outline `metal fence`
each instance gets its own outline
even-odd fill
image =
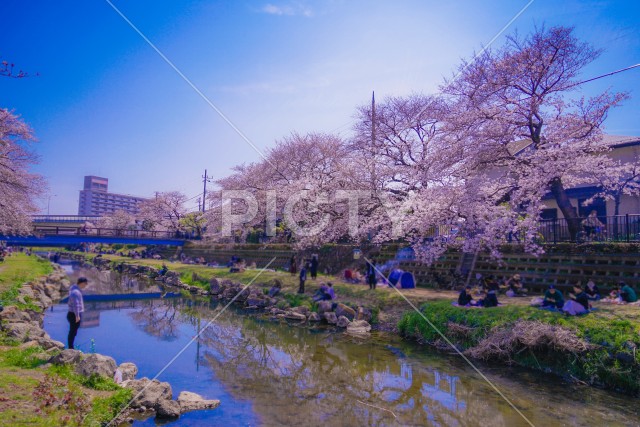
[[[576,235],[572,236],[566,219],[542,220],[539,226],[539,237],[545,243],[570,242],[640,242],[640,214],[627,214],[614,216],[598,217],[598,222],[586,221],[586,218],[579,218],[580,229]]]
[[[77,227],[42,226],[34,225],[33,229],[35,235],[48,236],[54,235],[63,236],[90,236],[103,237],[126,238],[169,239],[197,239],[200,237],[192,233],[188,233],[177,231],[150,231],[125,229],[91,228],[85,229]]]
[[[32,222],[37,223],[74,223],[95,222],[100,219],[100,216],[91,216],[69,215],[32,215]]]

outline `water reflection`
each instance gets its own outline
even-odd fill
[[[154,300],[99,303],[92,303],[90,309],[106,319],[103,326],[99,321],[91,333],[100,334],[103,328],[117,329],[118,340],[110,339],[108,331],[97,340],[100,346],[97,351],[139,364],[142,375],[152,376],[193,338],[202,333],[189,348],[189,359],[179,358],[159,379],[173,383],[175,395],[182,389],[190,389],[211,398],[221,398],[222,404],[218,410],[193,414],[181,418],[180,425],[296,425],[383,426],[392,425],[415,426],[433,425],[440,426],[518,426],[527,424],[491,388],[457,358],[439,355],[389,336],[373,335],[371,339],[362,340],[339,333],[329,333],[321,327],[280,324],[228,310],[208,327],[204,328],[223,306],[203,300],[180,299]],[[573,387],[530,373],[509,369],[482,367],[497,385],[526,415],[535,425],[638,425],[640,401],[588,388]],[[65,334],[64,307],[49,314],[48,329],[52,336]],[[131,288],[121,276],[110,276],[113,292],[122,293],[123,286],[145,292],[156,284],[138,280]]]
[[[405,356],[400,349],[383,345],[375,340],[359,340],[340,334],[330,334],[317,329],[291,325],[282,325],[229,312],[220,316],[197,340],[198,349],[197,362],[209,367],[215,380],[220,382],[238,399],[249,400],[264,425],[370,425],[374,426],[393,425],[421,426],[426,425],[460,426],[470,425],[514,426],[526,424],[495,392],[464,367],[452,366],[447,358],[435,355]],[[552,391],[562,393],[549,399],[548,391],[530,390],[527,384],[519,384],[500,378],[499,383],[537,425],[592,425],[583,408],[576,412],[576,403],[567,398],[561,384]],[[183,300],[170,302],[150,302],[129,314],[140,328],[162,339],[176,329],[169,324],[183,322],[189,324],[194,333],[198,333],[200,317],[211,318],[219,306]],[[637,412],[608,419],[609,423],[633,424]],[[557,413],[551,408],[566,409],[566,413]]]

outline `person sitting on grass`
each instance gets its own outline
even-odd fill
[[[499,290],[499,286],[498,282],[494,280],[489,282],[486,293],[484,298],[477,301],[477,305],[485,308],[496,307],[500,304],[497,297]]]
[[[474,300],[471,294],[471,286],[468,285],[464,288],[463,288],[459,295],[458,302],[458,306],[471,306]]]
[[[504,283],[507,287],[506,295],[509,297],[526,296],[527,292],[527,288],[526,290],[521,280],[521,276],[519,274],[515,274]]]
[[[593,281],[594,280],[589,280],[584,290],[589,300],[594,301],[599,300],[601,297],[600,292],[597,286]]]
[[[272,298],[276,296],[280,293],[281,289],[281,283],[278,281],[275,282],[275,283],[270,289],[268,293],[268,296]]]
[[[569,293],[570,299],[563,305],[562,309],[565,314],[573,316],[587,313],[589,310],[589,301],[588,297],[586,293],[582,288],[579,282],[573,286],[573,293]]]
[[[315,302],[321,301],[324,300],[329,300],[332,298],[331,297],[328,292],[328,287],[325,283],[321,283],[321,285],[312,298]]]
[[[632,303],[638,301],[637,295],[633,289],[629,285],[622,281],[621,280],[613,291],[612,290],[611,296],[616,298],[619,303]]]
[[[549,285],[549,287],[545,293],[544,298],[542,302],[542,307],[549,307],[553,308],[562,309],[564,303],[564,299],[562,294],[559,290],[555,289],[555,285]]]
[[[165,276],[168,271],[169,270],[165,263],[163,263],[161,268],[158,272],[160,276]]]

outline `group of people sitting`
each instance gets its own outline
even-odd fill
[[[543,298],[533,298],[531,305],[550,310],[558,310],[568,315],[578,315],[587,313],[592,309],[591,302],[602,299],[599,287],[590,279],[584,288],[580,282],[573,285],[566,301],[562,292],[551,284],[545,292]],[[480,299],[474,299],[471,286],[466,286],[460,293],[458,299],[458,306],[493,307],[499,305],[497,297],[501,287],[494,276],[490,276],[481,282]],[[621,304],[638,302],[638,296],[632,287],[621,281],[611,292],[608,298],[603,301]],[[523,286],[520,276],[517,274],[505,282],[503,286],[506,290],[505,294],[512,297],[521,296],[526,296],[527,290]]]
[[[495,307],[499,305],[497,296],[499,291],[499,287],[498,282],[489,282],[488,286],[480,291],[481,298],[475,300],[472,295],[472,288],[469,284],[460,292],[458,300],[458,305],[461,306]]]
[[[473,287],[469,285],[464,288],[461,292],[458,299],[458,306],[465,306],[495,307],[499,305],[498,299],[498,295],[503,288],[508,297],[527,296],[527,290],[524,286],[519,274],[515,274],[501,285],[493,275],[486,277],[478,276],[478,291],[475,293],[481,297],[477,300],[473,298],[472,293]]]
[[[565,301],[561,291],[550,285],[546,292],[542,301],[537,302],[541,308],[555,309],[559,310],[568,315],[578,315],[586,313],[593,308],[591,302],[599,300],[602,298],[599,288],[591,279],[584,288],[579,282],[573,286],[573,292],[568,293],[569,299]],[[638,301],[637,295],[633,288],[621,280],[610,293],[608,298],[603,299],[603,301],[621,304],[628,303],[634,303]]]

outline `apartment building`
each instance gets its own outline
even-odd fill
[[[108,215],[118,210],[122,210],[132,214],[137,214],[139,211],[138,204],[148,199],[134,196],[112,193],[108,193],[108,178],[93,176],[84,176],[84,188],[80,190],[78,211],[78,215]]]

